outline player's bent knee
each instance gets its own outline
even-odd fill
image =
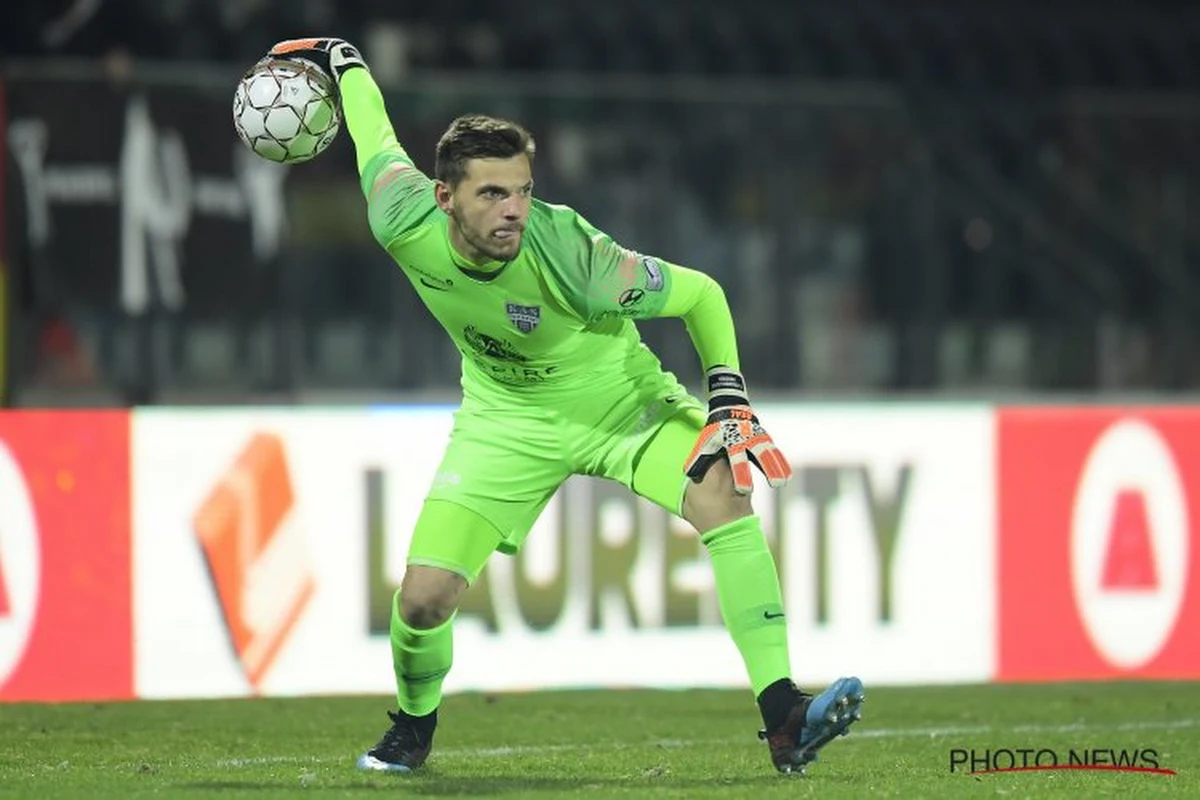
[[[734,489],[732,474],[728,463],[722,460],[714,463],[699,483],[689,483],[685,492],[682,516],[702,534],[713,529],[754,514],[751,499],[748,495],[738,494]]]
[[[406,624],[417,630],[432,629],[446,622],[456,610],[467,587],[466,579],[454,572],[436,567],[420,565],[409,565],[401,583],[398,605],[401,616]]]

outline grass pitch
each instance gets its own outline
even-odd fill
[[[353,769],[357,755],[376,741],[388,724],[389,698],[355,697],[104,704],[0,705],[0,797],[306,797],[423,796],[726,798],[819,797],[1083,797],[1200,796],[1200,683],[1097,683],[1081,684],[868,689],[863,720],[845,737],[828,746],[805,776],[781,776],[771,768],[764,743],[757,741],[758,718],[747,691],[603,691],[451,696],[444,703],[432,758],[422,772],[412,776],[365,774]],[[970,774],[970,766],[949,767],[955,749],[980,757],[1001,751],[1051,751],[1059,758],[1124,750],[1144,767],[1147,755],[1163,769],[1177,773],[1077,770]],[[1008,756],[998,755],[996,766],[1009,767]]]

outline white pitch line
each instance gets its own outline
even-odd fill
[[[1033,724],[1010,726],[977,725],[913,728],[851,729],[851,740],[867,738],[872,739],[929,738],[1005,733],[1028,734],[1047,734],[1177,730],[1200,726],[1200,718],[1175,720],[1151,720],[1109,724],[1075,723],[1055,725]],[[651,748],[676,749],[691,746],[724,746],[746,744],[750,739],[722,739],[718,740],[662,740],[633,743],[582,743],[551,745],[519,745],[488,748],[443,748],[435,751],[438,757],[465,758],[487,758],[538,755],[565,752]],[[352,762],[357,754],[347,754],[340,756],[271,756],[221,760],[216,762],[217,768],[237,768],[287,764],[310,765]]]

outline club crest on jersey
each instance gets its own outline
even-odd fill
[[[513,303],[505,303],[508,316],[516,328],[523,333],[529,333],[540,323],[540,306],[525,306]]]

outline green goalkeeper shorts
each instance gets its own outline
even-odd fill
[[[651,373],[620,392],[596,392],[571,404],[555,406],[497,405],[467,398],[456,413],[450,439],[426,499],[448,501],[471,510],[492,524],[501,535],[497,550],[509,554],[516,553],[553,494],[572,475],[590,475],[618,481],[637,494],[677,515],[681,512],[686,480],[683,465],[706,420],[706,406],[687,392],[670,373]],[[654,448],[647,448],[670,420],[671,426]]]

